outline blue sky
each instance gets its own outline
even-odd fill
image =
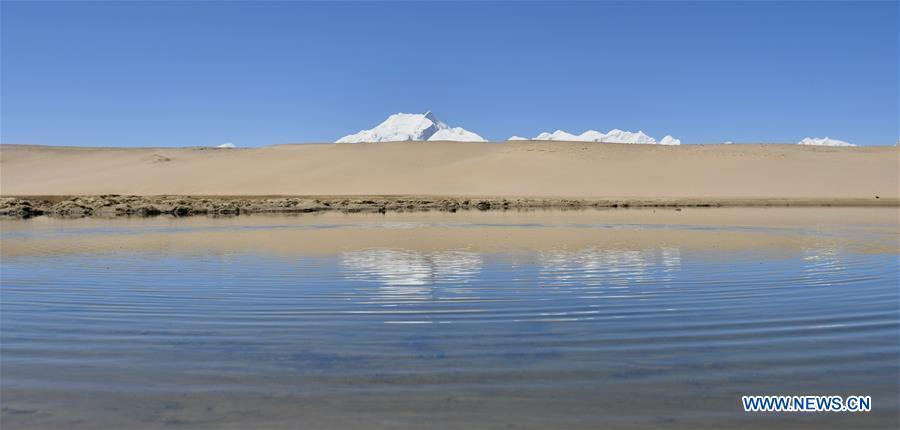
[[[575,133],[588,129],[640,129],[657,138],[670,133],[687,143],[740,142],[795,142],[806,136],[828,136],[863,145],[894,143],[898,137],[900,87],[898,2],[729,2],[465,3],[137,2],[2,2],[2,103],[0,139],[4,143],[106,146],[191,146],[233,142],[240,146],[329,141],[377,124],[391,113],[433,110],[442,121],[472,130],[491,140],[562,129]]]

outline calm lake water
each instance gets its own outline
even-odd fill
[[[3,428],[652,428],[898,428],[900,383],[900,303],[897,208],[885,209],[739,209],[356,215],[221,218],[3,221],[0,270],[0,387]],[[739,398],[749,394],[872,395],[873,411],[868,413],[744,413]]]

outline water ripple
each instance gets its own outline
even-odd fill
[[[0,265],[0,349],[4,391],[26,388],[67,392],[163,392],[286,393],[309,396],[330,393],[403,393],[408,398],[439,393],[465,393],[472,396],[493,392],[542,396],[555,389],[566,399],[592,398],[599,402],[644,391],[646,386],[699,396],[690,400],[735,397],[735,391],[796,393],[816,389],[869,394],[896,401],[900,321],[897,255],[856,253],[822,240],[820,245],[774,254],[763,248],[726,252],[663,246],[639,249],[598,247],[487,253],[463,249],[418,250],[386,247],[357,249],[323,256],[278,256],[236,252],[182,255],[160,251],[97,255],[91,252],[4,258]],[[897,412],[888,404],[881,413]],[[399,223],[384,228],[411,228]]]

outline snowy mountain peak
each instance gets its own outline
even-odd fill
[[[383,122],[374,128],[360,131],[360,132],[342,137],[335,143],[354,143],[373,142],[442,140],[447,141],[485,141],[481,136],[460,127],[451,127],[437,119],[430,110],[423,114],[415,114],[399,113],[391,115]]]
[[[823,138],[814,138],[808,137],[798,142],[799,145],[820,146],[845,147],[852,147],[856,145],[843,141],[835,139],[831,139],[827,137]]]

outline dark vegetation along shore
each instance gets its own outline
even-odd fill
[[[540,209],[633,208],[727,207],[807,206],[898,206],[898,199],[886,199],[875,196],[870,199],[611,199],[483,197],[476,198],[452,197],[379,196],[375,197],[331,196],[327,197],[243,196],[153,196],[100,195],[96,196],[33,196],[0,198],[0,218],[29,218],[37,216],[78,217],[154,216],[231,215],[262,213],[308,213],[332,211],[350,213],[362,212],[375,213],[420,211],[443,211],[452,213],[462,210],[517,210]]]

